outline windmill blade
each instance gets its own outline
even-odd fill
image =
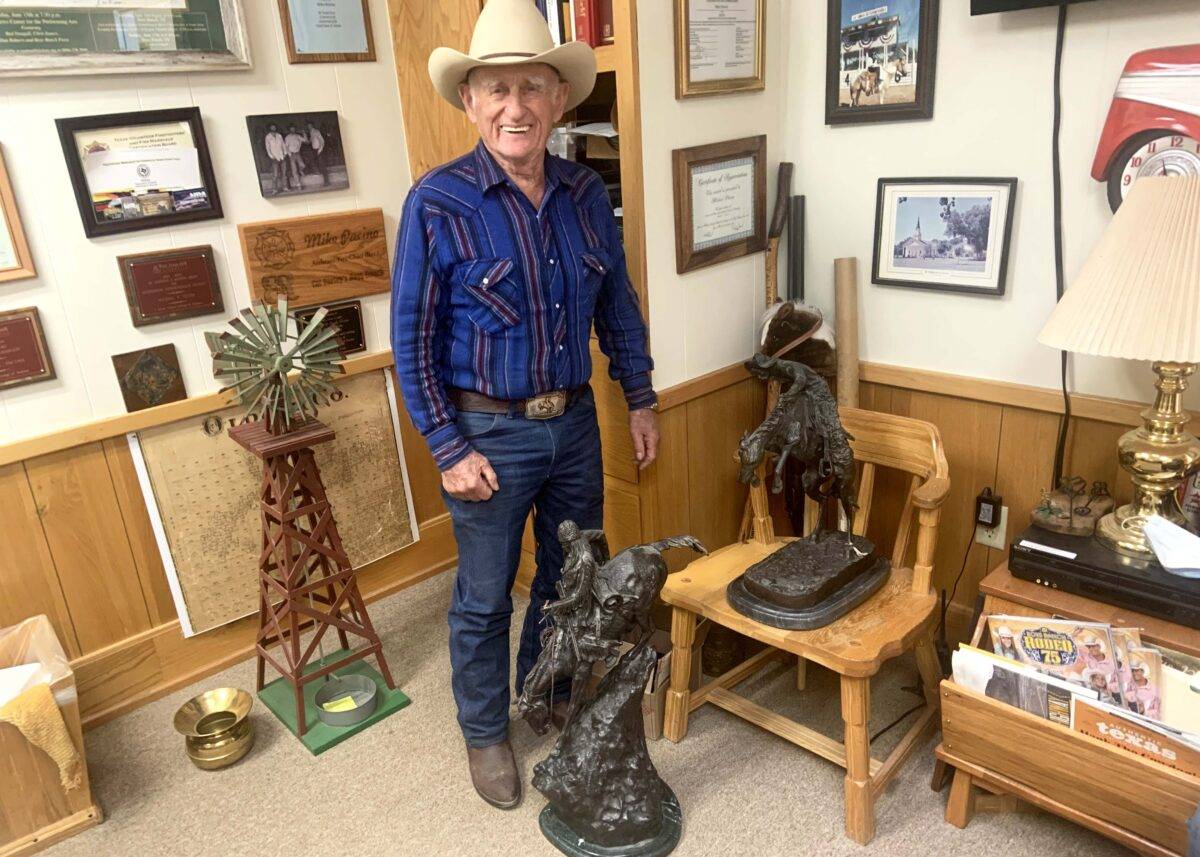
[[[241,336],[244,340],[256,347],[261,347],[266,343],[256,330],[240,317],[235,316],[229,323]]]
[[[247,325],[257,332],[258,338],[256,345],[260,350],[265,350],[277,344],[264,325],[263,321],[255,311],[255,307],[251,307],[242,311],[242,317]]]
[[[323,321],[328,313],[327,307],[320,307],[309,320],[302,331],[298,334],[296,342],[296,348],[303,346],[309,339],[320,330]]]

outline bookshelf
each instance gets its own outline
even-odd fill
[[[598,72],[616,72],[617,53],[615,44],[603,45],[594,49],[596,57]]]

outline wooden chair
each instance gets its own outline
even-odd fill
[[[726,586],[746,569],[784,544],[773,535],[764,480],[751,490],[754,538],[716,551],[669,577],[661,596],[672,608],[673,675],[667,697],[664,733],[674,743],[685,738],[689,713],[705,703],[714,704],[844,767],[845,832],[853,840],[864,845],[874,837],[874,800],[931,728],[936,727],[941,672],[932,643],[936,598],[930,586],[940,508],[949,490],[948,469],[939,434],[934,425],[914,419],[844,407],[839,411],[857,460],[862,463],[858,508],[852,524],[854,534],[865,534],[871,510],[877,467],[893,468],[911,475],[910,487],[899,520],[888,583],[863,604],[826,627],[804,631],[786,631],[758,623],[736,611],[726,600]],[[798,689],[803,689],[807,659],[839,673],[845,740],[842,744],[729,690],[773,660],[796,656]],[[871,759],[868,732],[870,680],[885,661],[914,648],[927,706],[885,761]],[[696,623],[701,616],[768,645],[765,649],[694,692],[689,692],[691,659]],[[914,522],[917,530],[914,565],[905,566]]]

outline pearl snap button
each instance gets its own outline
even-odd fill
[[[485,277],[481,280],[483,285],[488,285],[489,283],[489,278]]]

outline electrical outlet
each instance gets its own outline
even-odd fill
[[[995,527],[987,528],[980,525],[975,528],[975,541],[992,548],[999,550],[1004,550],[1007,528],[1008,506],[1001,506],[999,520]]]

